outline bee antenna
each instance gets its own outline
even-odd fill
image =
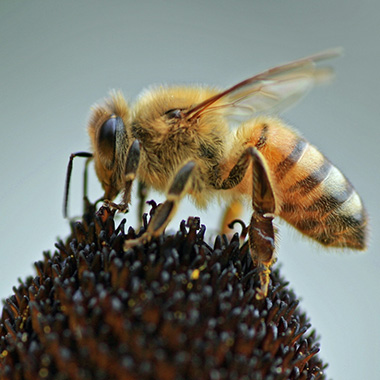
[[[88,152],[75,152],[77,153],[73,153],[70,155],[69,162],[67,168],[65,186],[64,197],[63,210],[63,214],[64,218],[67,218],[67,209],[68,203],[69,189],[71,176],[73,165],[73,159],[76,157],[81,157],[91,159],[93,158],[93,154]],[[86,178],[85,180],[84,187],[86,191]]]

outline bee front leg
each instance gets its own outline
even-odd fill
[[[127,240],[124,244],[124,251],[139,243],[149,241],[152,237],[159,236],[165,229],[176,212],[179,202],[186,192],[186,186],[188,183],[195,166],[194,162],[190,161],[181,168],[176,175],[168,192],[167,200],[158,207],[155,212],[150,221],[146,231],[137,239]]]
[[[266,166],[265,161],[261,154],[256,149],[252,149],[253,161],[252,167],[253,173],[253,183],[252,200],[253,212],[248,230],[249,238],[249,244],[252,258],[255,263],[261,267],[260,278],[261,288],[257,289],[256,299],[261,299],[266,298],[268,291],[270,269],[275,261],[275,257],[274,253],[275,247],[275,235],[272,221],[273,221],[275,209],[275,199],[270,181],[268,177],[268,170]]]
[[[122,212],[126,212],[131,202],[131,194],[132,186],[133,182],[136,177],[138,167],[140,158],[140,144],[138,140],[134,140],[128,151],[125,169],[125,184],[124,186],[122,200],[120,204],[118,204],[106,200],[105,203],[114,208]]]
[[[138,222],[141,227],[142,224],[142,219],[146,202],[148,192],[148,188],[147,187],[143,182],[139,181],[138,186],[138,196],[139,200],[138,209]]]

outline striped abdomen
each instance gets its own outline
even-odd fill
[[[367,216],[359,196],[351,184],[338,169],[334,166],[314,147],[290,129],[286,127],[276,120],[269,119],[268,123],[264,123],[255,126],[255,147],[265,156],[270,172],[270,176],[276,199],[276,213],[304,234],[327,246],[336,247],[345,247],[363,250],[366,246],[366,234]]]

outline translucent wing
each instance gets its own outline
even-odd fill
[[[341,49],[332,49],[270,69],[243,81],[195,106],[186,112],[186,116],[190,119],[199,117],[200,115],[208,112],[220,110],[226,115],[245,119],[249,118],[258,113],[267,112],[278,112],[288,107],[294,103],[304,95],[316,84],[327,81],[332,78],[333,70],[329,67],[317,66],[318,62],[336,57],[341,54]]]

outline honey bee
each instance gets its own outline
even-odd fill
[[[328,247],[344,247],[360,250],[365,249],[367,237],[367,216],[360,197],[345,176],[313,146],[279,118],[265,115],[282,109],[294,103],[314,85],[330,78],[332,74],[331,68],[317,64],[340,54],[339,50],[332,49],[273,68],[247,79],[223,91],[205,86],[160,86],[144,91],[133,106],[128,105],[121,92],[114,91],[104,102],[93,107],[88,127],[93,153],[80,152],[74,155],[93,157],[96,172],[104,190],[104,198],[111,206],[126,212],[131,200],[131,187],[136,177],[145,187],[168,193],[166,201],[159,206],[142,237],[125,241],[125,249],[161,234],[171,220],[182,197],[188,194],[198,207],[204,207],[216,196],[228,206],[248,200],[252,203],[252,215],[248,229],[250,253],[254,262],[261,268],[260,277],[261,288],[257,289],[257,299],[265,298],[268,291],[270,269],[276,259],[273,218],[279,216],[303,234]],[[118,205],[111,202],[122,191],[122,201]]]

